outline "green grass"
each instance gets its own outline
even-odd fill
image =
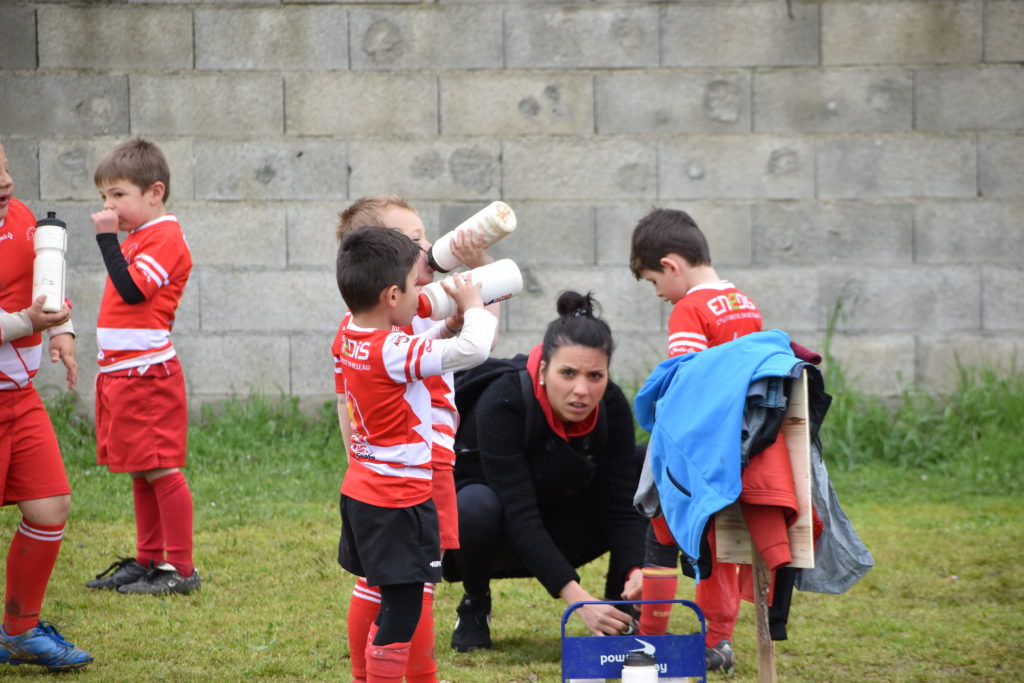
[[[190,431],[188,474],[196,505],[196,559],[205,583],[200,593],[163,599],[87,591],[82,584],[119,555],[132,553],[134,537],[129,479],[95,466],[92,428],[74,404],[64,399],[51,404],[74,492],[72,516],[44,608],[44,617],[59,623],[66,636],[95,655],[96,662],[75,675],[98,680],[348,680],[345,612],[353,579],[336,565],[337,499],[343,469],[336,420],[329,406],[319,415],[305,416],[295,402],[253,397],[208,410]],[[965,376],[962,388],[945,404],[919,402],[911,396],[893,410],[849,389],[839,392],[823,435],[837,490],[877,566],[845,596],[795,593],[790,624],[790,639],[777,646],[779,680],[813,681],[882,680],[916,681],[1021,679],[1024,532],[1022,526],[1020,424],[1024,424],[1019,374],[1001,378],[983,373]],[[461,587],[439,585],[435,607],[440,675],[456,683],[560,680],[559,625],[562,607],[530,579],[494,582],[493,650],[456,656],[447,646]],[[757,680],[752,608],[744,603],[736,633],[737,681]],[[583,568],[583,585],[596,593],[603,583],[601,563]],[[8,507],[0,520],[4,544],[16,525],[17,511]],[[25,666],[0,668],[0,676],[37,676],[45,673]],[[692,583],[682,579],[678,596],[693,599]],[[675,629],[688,628],[683,610],[676,610]],[[914,414],[925,422],[915,431]]]

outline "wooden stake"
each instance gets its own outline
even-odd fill
[[[752,544],[751,548],[753,564],[758,666],[758,683],[776,683],[776,668],[774,643],[771,639],[769,624],[768,594],[771,574],[763,559]]]

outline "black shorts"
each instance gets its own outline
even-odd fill
[[[411,507],[393,508],[375,506],[341,495],[340,506],[342,524],[338,555],[338,562],[346,571],[365,578],[370,585],[376,586],[411,583],[439,582],[441,578],[441,561],[437,512],[432,500]]]

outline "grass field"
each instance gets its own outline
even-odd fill
[[[196,505],[196,560],[204,581],[200,593],[166,599],[89,591],[82,584],[120,555],[132,554],[134,537],[129,478],[95,467],[91,427],[71,402],[51,405],[72,482],[73,514],[44,607],[44,617],[58,623],[67,638],[95,654],[96,662],[74,675],[99,680],[349,680],[344,618],[352,579],[336,565],[338,487],[342,476],[336,421],[329,411],[310,419],[293,405],[254,398],[228,403],[216,415],[211,411],[192,428],[188,474]],[[1024,618],[1022,462],[1023,382],[982,377],[965,388],[1005,409],[972,416],[974,436],[951,452],[919,458],[909,451],[914,440],[931,444],[957,415],[948,414],[949,404],[933,407],[947,416],[933,421],[929,406],[915,407],[928,431],[909,438],[898,417],[881,418],[864,398],[852,391],[836,404],[825,444],[839,498],[876,559],[876,567],[846,595],[795,594],[790,622],[790,640],[777,644],[779,679],[800,681],[895,680],[905,681],[1023,680]],[[439,585],[435,609],[440,677],[456,683],[560,680],[559,623],[562,607],[530,579],[494,582],[493,651],[456,654],[447,646],[461,587]],[[753,614],[745,603],[736,634],[736,681],[756,681]],[[0,512],[0,543],[6,544],[17,522],[16,509]],[[584,568],[583,584],[596,593],[604,582],[600,563]],[[40,669],[0,667],[0,676],[45,676]],[[682,579],[679,596],[692,599],[692,584]],[[673,623],[678,631],[689,627],[680,614]],[[858,449],[869,437],[884,446]]]

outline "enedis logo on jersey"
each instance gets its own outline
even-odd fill
[[[730,293],[719,295],[709,300],[706,304],[712,312],[717,316],[721,315],[730,311],[743,310],[756,310],[756,307],[751,300],[740,292],[730,292]]]
[[[346,337],[343,339],[344,343],[344,347],[342,350],[343,355],[351,359],[364,361],[370,358],[370,341],[363,341],[353,340]]]

